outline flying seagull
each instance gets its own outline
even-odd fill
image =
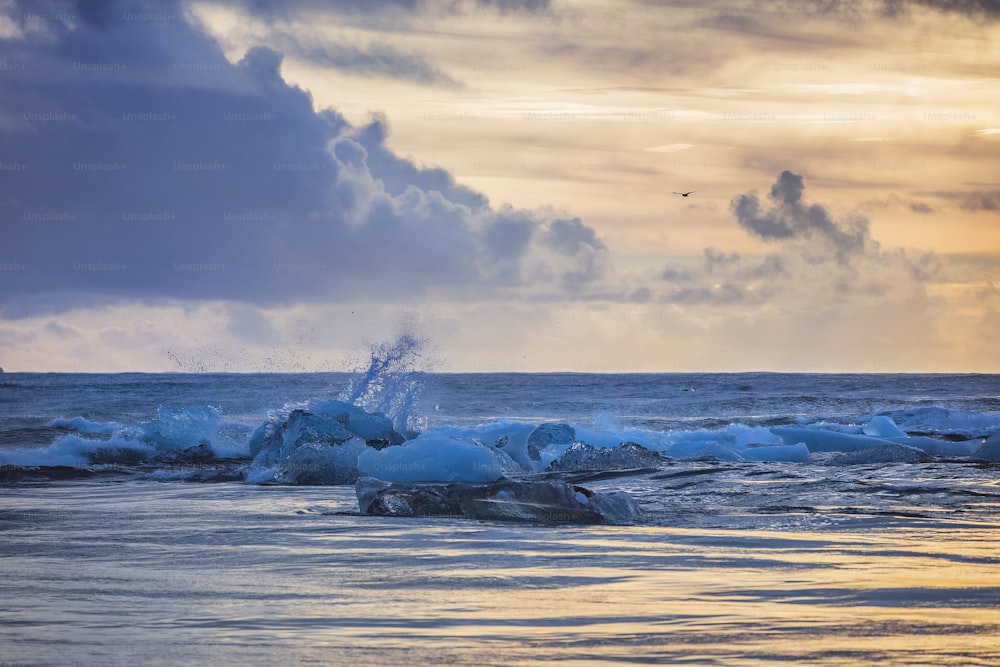
[[[673,194],[676,194],[681,196],[686,197],[696,191],[688,191],[690,192],[681,193],[677,192],[673,192]]]

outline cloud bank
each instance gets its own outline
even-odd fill
[[[59,309],[102,298],[197,298],[269,303],[411,296],[438,290],[458,298],[529,288],[560,294],[575,291],[605,275],[608,251],[594,230],[580,221],[491,206],[484,196],[458,184],[446,170],[423,167],[393,154],[385,145],[389,127],[382,117],[356,128],[334,110],[316,110],[308,92],[286,83],[281,74],[282,54],[263,45],[249,49],[238,63],[229,63],[215,42],[184,20],[180,3],[113,2],[78,5],[52,2],[43,8],[17,5],[7,15],[9,28],[0,43],[0,60],[21,65],[0,76],[0,144],[2,148],[0,258],[4,264],[2,302],[10,315],[31,304]]]

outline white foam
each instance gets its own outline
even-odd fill
[[[121,425],[115,421],[105,422],[99,422],[90,420],[80,416],[70,418],[61,418],[53,420],[49,425],[50,427],[63,429],[73,431],[80,433],[101,434],[111,434],[116,432],[121,429]]]
[[[155,453],[153,449],[143,443],[126,438],[114,437],[108,440],[93,440],[73,434],[59,437],[50,446],[43,448],[21,448],[10,450],[0,450],[0,465],[28,467],[50,467],[54,466],[85,467],[90,466],[102,449],[110,458],[116,453],[124,453],[133,458],[146,459]]]

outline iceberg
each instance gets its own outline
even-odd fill
[[[642,512],[632,497],[623,492],[597,493],[586,488],[553,481],[516,481],[506,479],[487,484],[452,483],[448,484],[416,484],[392,483],[364,476],[355,483],[360,512],[369,515],[412,517],[422,516],[457,517],[485,520],[517,521],[549,523],[629,525],[641,520]]]

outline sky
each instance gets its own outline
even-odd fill
[[[0,366],[8,371],[351,371],[369,346],[406,329],[427,340],[428,371],[579,371],[1000,372],[1000,4],[991,0],[739,0],[708,2],[633,0],[79,0],[0,0]]]

